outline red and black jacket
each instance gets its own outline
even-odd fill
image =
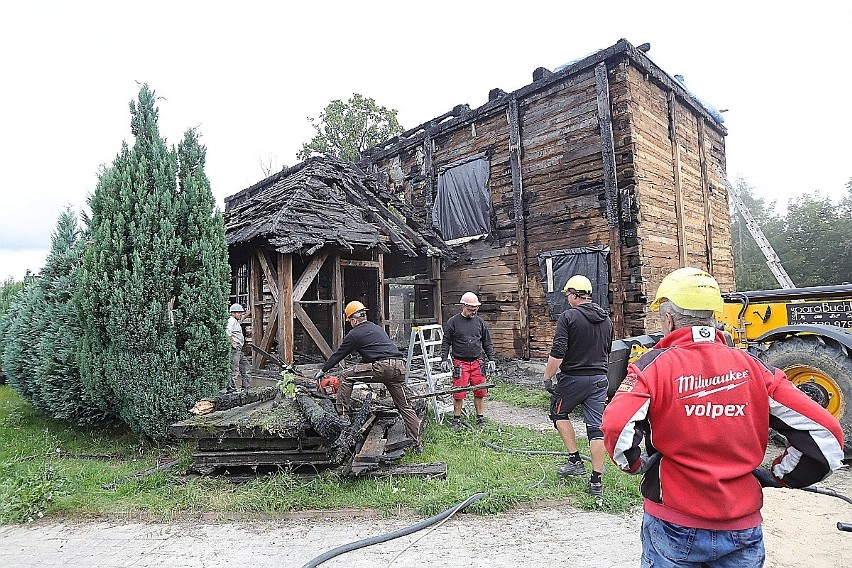
[[[762,464],[768,443],[768,430],[770,426],[786,437],[790,445],[773,463],[772,472],[785,486],[802,487],[821,481],[842,464],[843,444],[841,426],[832,415],[796,388],[779,369],[772,368],[744,351],[726,346],[722,333],[707,325],[675,330],[628,368],[627,376],[604,412],[602,429],[606,448],[616,465],[628,473],[639,469],[642,439],[649,454],[661,453],[661,459],[645,473],[641,486],[647,514],[682,526],[723,530],[740,530],[761,524],[762,490],[752,471]]]

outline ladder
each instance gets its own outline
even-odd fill
[[[767,265],[780,286],[785,289],[791,289],[796,287],[781,263],[780,259],[772,246],[766,238],[759,225],[746,206],[741,197],[738,190],[731,185],[724,173],[717,169],[721,179],[726,187],[729,197],[737,210],[743,218],[748,229],[757,244],[764,255]]]
[[[433,369],[434,364],[440,366],[441,358],[441,345],[443,341],[443,327],[439,324],[412,326],[406,363],[406,384],[421,384],[425,383],[426,393],[433,393],[452,386],[451,372],[440,372],[439,368]],[[440,423],[447,409],[439,406],[439,402],[436,396],[431,396],[429,400],[435,420]]]

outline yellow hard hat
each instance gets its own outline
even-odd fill
[[[713,276],[700,269],[687,267],[675,270],[665,277],[658,288],[655,299],[649,308],[653,311],[658,311],[661,303],[666,300],[673,302],[680,309],[695,311],[723,311],[723,302],[718,283]]]
[[[352,315],[362,311],[366,311],[367,309],[364,304],[359,301],[351,301],[346,305],[345,310],[345,316],[348,320]]]
[[[574,275],[568,280],[563,288],[563,293],[567,293],[571,290],[576,290],[574,291],[590,294],[592,293],[592,285],[589,279],[582,275]]]

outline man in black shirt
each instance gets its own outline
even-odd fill
[[[385,385],[405,425],[406,432],[415,442],[415,452],[422,453],[420,430],[420,422],[405,393],[405,365],[403,355],[381,327],[366,319],[366,308],[361,302],[353,301],[346,305],[345,315],[352,327],[346,335],[338,349],[325,363],[315,377],[319,381],[336,365],[352,352],[357,350],[362,362],[346,370],[340,376],[340,383],[337,395],[337,408],[344,416],[350,404],[355,381],[380,383]]]
[[[592,470],[589,485],[589,492],[593,497],[602,498],[603,488],[601,478],[605,453],[601,426],[608,385],[607,376],[609,354],[611,349],[613,326],[607,312],[591,300],[592,284],[585,276],[575,275],[570,278],[563,289],[570,307],[560,315],[547,365],[544,374],[544,386],[551,394],[550,417],[561,437],[569,456],[568,462],[557,470],[560,475],[585,475],[585,468],[579,454],[574,429],[568,416],[577,405],[582,405],[591,454]]]
[[[461,299],[462,311],[449,319],[444,326],[441,370],[446,373],[453,369],[453,387],[475,386],[486,382],[486,373],[493,374],[496,370],[493,347],[489,331],[484,321],[476,315],[480,304],[477,296],[472,292],[466,292]],[[473,390],[474,404],[477,417],[476,422],[478,426],[484,426],[484,398],[487,393],[486,389]],[[454,430],[461,427],[460,417],[466,392],[453,394],[454,412],[451,426]],[[487,366],[483,358],[487,356]]]

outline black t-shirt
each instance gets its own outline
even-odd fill
[[[354,327],[344,338],[338,349],[326,362],[321,369],[326,372],[355,350],[361,356],[361,362],[367,363],[387,359],[404,359],[403,355],[381,327],[371,321],[365,321]]]
[[[593,302],[587,302],[566,310],[560,315],[557,325],[553,344],[550,354],[553,358],[561,359],[560,372],[567,375],[578,375],[582,376],[608,374],[608,356],[611,350],[613,327],[607,312]]]

